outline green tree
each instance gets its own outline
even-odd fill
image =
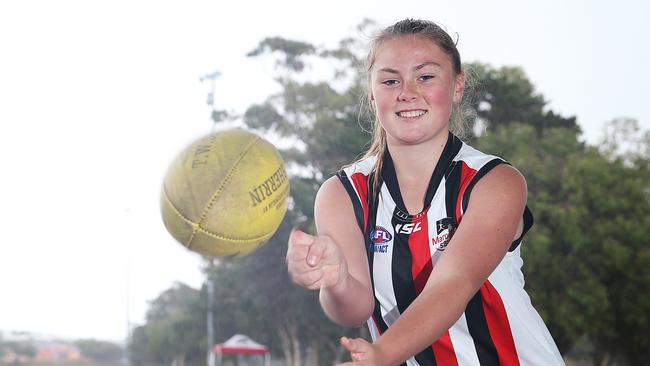
[[[173,362],[177,365],[204,365],[206,358],[206,336],[205,317],[206,311],[205,302],[199,291],[180,283],[164,292],[152,302],[146,316],[146,324],[134,329],[130,346],[130,359],[133,365],[140,365],[148,363],[160,363],[169,364]]]
[[[572,129],[548,127],[540,138],[534,126],[518,124],[505,125],[479,139],[476,144],[483,150],[505,157],[526,175],[529,189],[529,205],[535,214],[536,224],[522,245],[527,290],[550,329],[563,354],[587,339],[594,365],[605,365],[614,362],[632,365],[649,363],[647,334],[650,329],[648,288],[650,284],[648,255],[650,228],[649,190],[647,145],[630,143],[621,136],[629,136],[634,129],[624,123],[611,123],[608,137],[599,146],[610,154],[606,156],[596,148],[580,143]],[[634,153],[622,146],[636,146]]]
[[[472,63],[464,65],[467,72],[474,80],[474,86],[473,95],[470,95],[471,103],[480,121],[492,130],[504,125],[516,123],[526,124],[534,126],[539,135],[546,129],[557,127],[564,127],[572,130],[574,135],[580,131],[575,117],[564,117],[547,108],[548,103],[542,95],[536,91],[534,86],[520,67],[505,66],[498,69],[484,63]]]
[[[650,364],[650,341],[647,336],[650,330],[650,179],[647,169],[650,165],[649,142],[650,132],[640,133],[637,122],[629,119],[613,120],[606,125],[606,133],[600,146],[600,153],[595,147],[589,150],[586,158],[576,162],[573,168],[576,173],[566,184],[576,189],[573,204],[583,210],[583,233],[589,245],[583,254],[592,271],[591,275],[605,287],[604,300],[605,308],[587,322],[587,335],[594,344],[593,362],[598,365],[612,364],[613,360],[631,365]]]

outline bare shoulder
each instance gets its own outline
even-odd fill
[[[499,199],[504,199],[518,201],[525,204],[527,193],[527,185],[524,176],[514,167],[507,164],[500,164],[494,168],[478,181],[472,192],[472,199],[476,196],[481,196],[486,198]]]
[[[350,201],[349,197],[340,179],[336,176],[332,176],[325,181],[320,187],[317,194],[316,201],[322,201],[322,203],[326,203],[333,200],[336,201]]]
[[[338,231],[343,230],[348,227],[354,228],[355,227],[359,230],[357,225],[355,225],[356,221],[353,207],[351,199],[342,183],[337,176],[333,176],[326,180],[319,189],[315,201],[315,218],[319,233],[327,232],[335,230]]]
[[[476,230],[482,227],[487,232],[502,229],[496,229],[513,223],[515,230],[508,240],[517,236],[521,231],[523,222],[522,217],[527,201],[527,186],[524,176],[515,168],[507,164],[500,164],[490,171],[477,182],[470,195],[467,209],[463,221],[472,223],[471,226]]]

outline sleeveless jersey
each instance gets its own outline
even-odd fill
[[[455,230],[461,222],[473,187],[479,179],[496,166],[507,162],[500,158],[485,154],[469,146],[450,133],[442,154],[434,170],[425,196],[423,212],[413,215],[408,214],[401,196],[392,160],[388,151],[384,155],[379,196],[373,194],[373,168],[377,157],[371,157],[344,168],[337,173],[352,201],[357,223],[364,234],[375,300],[374,312],[367,323],[374,341],[398,319],[424,287],[437,260],[442,256]],[[405,365],[565,365],[556,346],[541,318],[533,307],[525,290],[520,253],[521,238],[532,225],[532,215],[527,207],[524,213],[524,233],[512,245],[504,258],[469,302],[464,312],[448,331],[429,347],[408,360]]]

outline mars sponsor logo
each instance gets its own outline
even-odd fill
[[[450,216],[445,218],[441,219],[436,222],[437,236],[431,238],[431,243],[434,248],[439,251],[444,251],[454,233],[456,228],[454,220]]]
[[[388,244],[386,244],[392,240],[392,234],[382,226],[376,226],[374,230],[371,231],[370,236],[370,242],[368,250],[372,252],[386,253],[388,249]]]
[[[249,193],[252,205],[255,207],[263,202],[271,196],[279,189],[280,189],[287,179],[287,176],[282,165],[269,177],[261,184],[256,187],[251,191]]]

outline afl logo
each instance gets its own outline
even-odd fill
[[[380,226],[376,226],[374,230],[371,231],[370,235],[370,239],[373,243],[377,244],[378,243],[384,243],[388,242],[393,239],[392,238],[392,234],[389,232],[384,228]]]

